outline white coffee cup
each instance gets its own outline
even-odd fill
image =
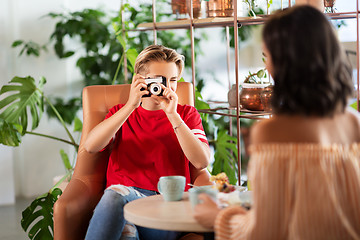
[[[211,185],[207,185],[205,186],[197,186],[192,188],[188,190],[189,194],[189,198],[191,205],[194,208],[198,203],[199,205],[200,201],[198,197],[199,194],[204,193],[211,197],[212,199],[216,201],[218,190],[213,188],[213,186]]]
[[[183,193],[185,188],[186,178],[183,176],[162,176],[164,177],[160,177],[158,184],[158,190],[163,197],[165,201],[178,201],[182,199]]]

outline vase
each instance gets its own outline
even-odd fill
[[[206,3],[206,11],[207,17],[230,17],[234,15],[234,9],[233,0],[208,0]]]
[[[335,3],[335,0],[324,0],[324,7],[326,7],[333,8]]]
[[[258,111],[264,111],[264,104],[268,109],[270,105],[270,99],[271,93],[270,95],[271,88],[269,88],[269,84],[254,84],[244,83],[240,92],[239,99],[240,97],[240,103],[241,107],[247,109],[247,110]]]
[[[231,88],[228,92],[228,102],[230,107],[236,107],[237,105],[237,99],[236,84],[233,84]]]
[[[189,15],[190,17],[190,11],[191,7],[190,6],[190,0],[172,0],[171,2],[172,10],[173,14],[176,14],[178,20],[179,19],[184,19],[188,18]],[[201,0],[193,0],[193,18],[200,18],[201,14]]]

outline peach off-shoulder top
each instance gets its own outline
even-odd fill
[[[233,206],[222,210],[216,219],[215,226],[216,240],[233,240],[242,239],[265,240],[299,239],[303,240],[336,239],[360,239],[360,144],[344,145],[337,144],[326,146],[315,144],[289,143],[263,144],[250,147],[251,159],[249,164],[248,173],[253,192],[253,205],[250,211],[245,211],[242,207]]]

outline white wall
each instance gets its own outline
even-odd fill
[[[13,156],[12,149],[9,147],[2,145],[0,145],[1,158],[0,159],[0,205],[14,204],[15,200],[14,176],[13,161]]]
[[[59,60],[55,55],[51,46],[48,53],[43,53],[39,58],[26,56],[18,57],[19,49],[11,49],[12,42],[18,39],[29,40],[42,44],[48,43],[50,35],[54,28],[55,21],[49,18],[40,18],[50,12],[61,12],[66,9],[73,11],[89,7],[98,7],[104,5],[103,1],[97,0],[69,1],[55,0],[51,1],[41,0],[28,1],[24,0],[0,0],[0,84],[3,85],[9,81],[15,76],[26,76],[31,75],[37,82],[42,75],[48,80],[44,90],[46,95],[71,97],[80,95],[82,89],[81,82],[77,81],[79,74],[75,67],[73,60]],[[27,135],[22,139],[21,147],[14,148],[0,146],[0,202],[12,203],[14,199],[14,192],[18,196],[33,197],[48,191],[52,185],[52,178],[57,175],[65,173],[63,165],[58,151],[62,148],[73,156],[72,147],[53,140],[35,136]],[[67,138],[65,132],[56,120],[48,120],[47,116],[43,116],[39,128],[35,131],[60,137]],[[120,5],[120,0],[106,1],[105,8],[118,9]]]

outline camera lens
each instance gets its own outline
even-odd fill
[[[149,92],[154,95],[160,95],[161,91],[162,90],[160,85],[158,83],[155,83],[151,84],[149,88]]]

